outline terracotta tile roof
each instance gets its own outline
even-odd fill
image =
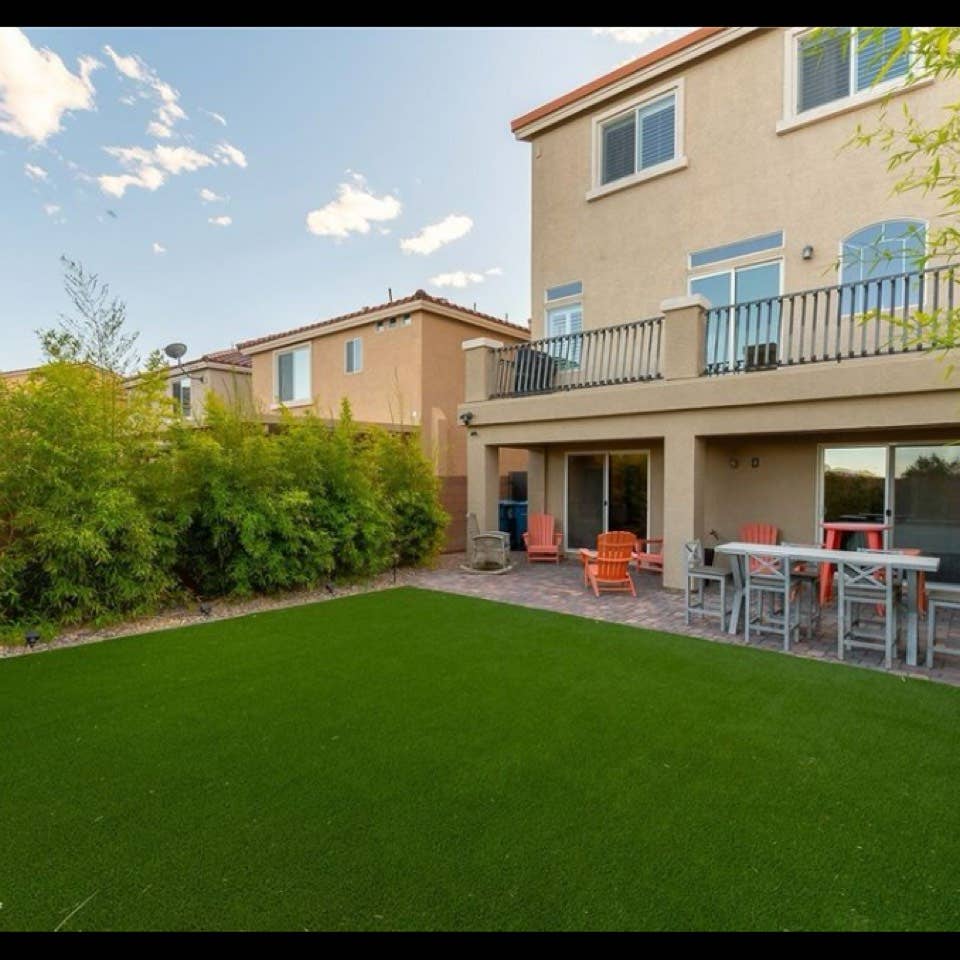
[[[227,349],[203,355],[199,361],[191,361],[194,363],[203,362],[214,363],[218,363],[248,368],[252,367],[252,359],[248,356],[235,349]]]
[[[646,68],[672,55],[690,47],[719,33],[728,28],[722,27],[702,27],[668,43],[597,78],[511,121],[511,131],[515,132],[519,129],[614,83]]]
[[[377,305],[365,307],[356,311],[284,331],[271,334],[237,343],[237,348],[241,350],[279,339],[321,328],[381,311],[399,308],[419,301],[456,310],[464,314],[503,326],[515,333],[529,335],[529,328],[454,303],[444,298],[433,296],[418,288],[412,295]]]

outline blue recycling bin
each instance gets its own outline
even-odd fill
[[[511,550],[523,550],[522,534],[527,531],[527,501],[501,500],[499,504],[499,530],[509,534]]]

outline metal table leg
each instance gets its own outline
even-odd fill
[[[917,666],[918,642],[918,574],[916,570],[907,570],[908,597],[907,620],[906,653],[906,665],[911,666]]]

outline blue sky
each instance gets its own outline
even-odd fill
[[[190,356],[385,300],[419,288],[524,323],[529,315],[529,148],[510,135],[509,120],[690,28],[68,29],[0,29],[0,369],[17,369],[40,361],[34,329],[52,324],[69,305],[62,289],[59,256],[64,253],[100,275],[125,303],[142,352],[177,339],[188,343]]]

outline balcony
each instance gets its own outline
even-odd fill
[[[929,350],[938,346],[937,332],[945,314],[952,317],[956,308],[956,267],[945,267],[796,292],[730,306],[704,308],[690,305],[689,299],[664,304],[665,315],[615,326],[536,340],[492,350],[486,399],[510,398],[651,381],[728,375]]]

